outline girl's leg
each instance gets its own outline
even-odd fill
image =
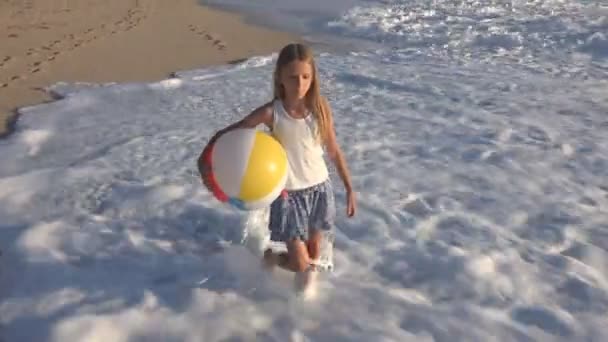
[[[316,189],[310,200],[311,204],[310,211],[310,215],[308,221],[310,227],[308,236],[307,247],[311,261],[316,262],[321,256],[321,244],[323,240],[325,232],[331,231],[332,227],[334,226],[335,214],[335,201],[332,187],[330,182],[328,181]]]
[[[289,269],[295,272],[302,272],[308,269],[311,261],[307,247],[306,243],[298,239],[294,239],[287,243],[288,255],[288,265]]]
[[[310,229],[309,234],[309,238],[306,244],[307,245],[307,249],[310,260],[317,260],[320,256],[320,248],[322,235],[320,231],[316,229]]]
[[[316,286],[314,286],[317,272],[315,268],[311,268],[311,262],[320,256],[320,245],[322,234],[315,230],[310,232],[308,241],[304,242],[299,239],[293,239],[287,242],[287,253],[275,254],[269,249],[264,253],[264,258],[267,265],[277,265],[285,269],[295,273],[294,282],[295,290],[303,295],[307,299],[313,299],[316,295]]]
[[[287,242],[287,253],[283,253],[276,255],[270,250],[266,250],[264,257],[268,264],[276,264],[285,269],[295,272],[302,272],[308,269],[311,261],[308,250],[307,244],[298,239],[293,239]]]

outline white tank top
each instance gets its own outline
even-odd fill
[[[281,100],[277,98],[273,104],[273,124],[272,133],[279,141],[286,151],[288,159],[289,168],[286,186],[286,190],[295,190],[307,188],[323,182],[328,179],[329,175],[328,169],[323,156],[324,151],[321,145],[317,140],[315,134],[317,126],[314,116],[310,112],[305,118],[299,119],[291,117],[286,111]]]

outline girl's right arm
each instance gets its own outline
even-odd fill
[[[208,142],[207,146],[211,146],[221,135],[235,129],[244,128],[254,128],[261,124],[265,124],[267,127],[272,128],[273,119],[272,102],[269,102],[257,108],[245,117],[238,121],[216,132]],[[204,164],[204,157],[205,151],[203,150],[198,159],[198,168],[201,175],[204,175],[207,171]]]
[[[213,135],[209,142],[209,145],[213,143],[223,134],[235,129],[244,128],[254,128],[261,124],[264,124],[271,129],[273,120],[272,115],[272,104],[269,102],[257,108],[245,117],[242,119],[218,131]]]

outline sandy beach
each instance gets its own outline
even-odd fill
[[[15,119],[17,108],[53,100],[44,88],[58,81],[77,82],[113,82],[152,81],[165,78],[173,71],[184,70],[225,63],[256,55],[265,54],[276,51],[287,42],[301,40],[288,33],[278,32],[245,24],[238,15],[210,9],[197,4],[195,0],[19,0],[0,0],[0,137],[6,135]]]

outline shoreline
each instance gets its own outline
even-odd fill
[[[70,3],[58,0],[34,0],[26,3],[0,2],[0,32],[6,32],[0,39],[0,46],[6,47],[0,54],[0,139],[9,136],[15,129],[21,108],[51,102],[58,99],[44,89],[58,82],[79,82],[98,83],[121,82],[153,82],[168,78],[175,72],[227,64],[236,64],[251,57],[273,53],[289,42],[306,42],[303,38],[291,33],[277,31],[247,23],[242,15],[201,5],[194,0],[174,0],[170,4],[162,0],[81,0]]]

